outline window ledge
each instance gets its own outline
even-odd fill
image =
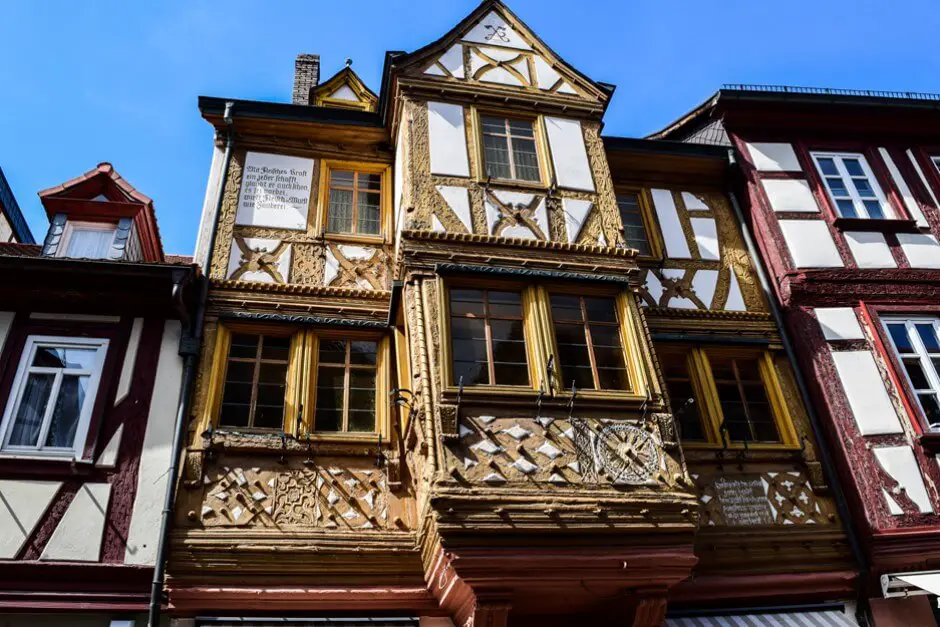
[[[375,245],[380,246],[386,244],[386,240],[384,235],[363,235],[359,234],[326,232],[322,235],[327,241],[345,243],[357,243]]]
[[[331,451],[342,454],[365,454],[374,455],[376,446],[379,444],[379,434],[333,434],[333,433],[311,433],[309,443],[306,436],[296,437],[289,434],[283,440],[280,432],[236,431],[236,430],[215,430],[210,447],[208,439],[202,438],[199,447],[212,448],[214,450],[253,451],[274,454],[309,454],[311,447],[315,448],[319,454],[330,448]],[[389,443],[387,438],[383,436],[382,444],[384,449]],[[332,451],[332,449],[343,449],[341,451]]]
[[[841,217],[835,219],[834,226],[841,231],[862,231],[892,233],[919,233],[920,229],[914,220],[906,219],[879,219],[857,218],[847,218]]]
[[[94,462],[89,459],[83,459],[75,458],[73,454],[69,454],[57,453],[53,454],[31,453],[11,451],[0,451],[0,459],[50,462],[71,464],[73,462],[78,465],[89,465]]]

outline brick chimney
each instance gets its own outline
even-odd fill
[[[293,104],[310,105],[310,90],[318,84],[319,76],[319,55],[313,54],[301,54],[296,57],[292,101]]]

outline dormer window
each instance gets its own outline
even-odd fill
[[[62,242],[58,249],[60,257],[84,259],[109,259],[112,250],[117,226],[113,223],[93,222],[81,222],[69,220],[66,224]]]

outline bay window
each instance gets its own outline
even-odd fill
[[[2,435],[2,451],[6,453],[35,454],[70,458],[81,457],[100,381],[103,364],[109,341],[102,338],[78,338],[43,336],[29,336],[26,342],[0,427]]]

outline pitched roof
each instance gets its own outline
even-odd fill
[[[378,100],[377,95],[367,86],[350,66],[347,59],[347,65],[331,77],[311,89],[311,104],[318,106],[336,107],[358,109],[366,111],[375,111]],[[337,98],[333,95],[345,85],[357,99],[351,100]]]
[[[87,181],[94,179],[102,175],[108,176],[117,186],[120,190],[124,192],[129,200],[152,206],[152,199],[139,192],[116,171],[109,162],[101,162],[93,169],[62,184],[41,191],[37,193],[42,198],[65,193]]]
[[[0,208],[7,217],[9,221],[18,241],[26,243],[34,243],[35,241],[26,221],[19,207],[15,197],[3,173],[2,168],[0,168]]]

